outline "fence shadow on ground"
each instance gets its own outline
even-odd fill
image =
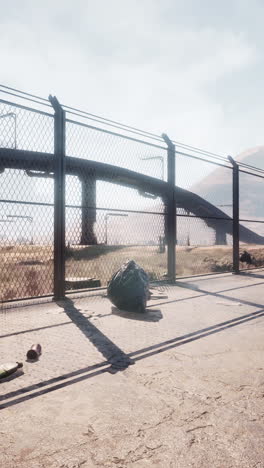
[[[105,372],[112,372],[115,363],[123,363],[123,369],[120,366],[118,370],[123,370],[133,363],[138,361],[166,351],[206,337],[249,322],[264,317],[264,306],[259,310],[201,329],[135,351],[130,353],[126,354],[85,318],[84,319],[86,323],[84,323],[81,312],[71,302],[64,306],[67,314],[87,337],[107,359],[99,364],[92,365],[82,369],[78,369],[72,372],[44,381],[23,388],[0,396],[0,409],[4,409],[37,397],[91,378],[99,375]],[[13,398],[13,400],[5,401]]]
[[[250,270],[250,272],[248,271],[242,271],[241,270],[240,275],[256,278],[264,279],[264,271],[262,274],[258,273],[252,272],[254,270]]]
[[[63,308],[66,314],[71,320],[80,330],[85,336],[95,347],[104,357],[111,366],[112,373],[122,370],[126,369],[129,365],[133,363],[131,359],[114,343],[105,335],[86,317],[76,308],[73,301],[69,298],[65,300],[56,302],[58,306]]]
[[[251,284],[247,285],[237,286],[233,288],[230,288],[214,292],[203,289],[197,286],[190,283],[185,283],[181,282],[176,284],[175,286],[171,286],[171,289],[178,286],[183,288],[192,290],[200,294],[183,298],[168,300],[170,301],[164,301],[154,304],[157,305],[162,305],[175,303],[179,302],[192,300],[207,295],[215,296],[221,298],[219,299],[224,299],[232,301],[237,303],[238,302],[247,305],[260,308],[264,307],[264,304],[260,304],[238,298],[235,298],[228,296],[223,295],[222,293],[227,292],[235,291],[239,289],[243,289],[250,288],[256,286],[260,286],[264,284],[264,282]],[[260,278],[264,279],[262,275]]]

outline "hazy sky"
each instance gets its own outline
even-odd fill
[[[8,3],[0,0],[1,7],[0,28],[1,42],[1,83],[45,96],[50,93],[55,94],[62,102],[157,133],[167,132],[171,137],[189,144],[198,145],[215,152],[234,155],[249,147],[263,144],[264,97],[263,28],[264,2],[260,0],[155,0],[77,0],[73,1],[65,0],[14,0]]]

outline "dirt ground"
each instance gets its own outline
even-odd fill
[[[231,274],[181,281],[176,286],[164,291],[156,291],[145,315],[129,314],[112,308],[107,299],[89,298],[8,310],[0,314],[1,333],[0,348],[1,361],[15,359],[24,361],[23,373],[0,383],[0,465],[4,468],[59,468],[98,467],[138,468],[151,467],[171,468],[200,467],[243,468],[264,467],[264,302],[263,298],[264,270],[250,274],[235,276]],[[25,362],[26,350],[33,342],[41,342],[44,352],[37,363]]]
[[[141,265],[148,273],[151,279],[162,279],[167,271],[167,252],[158,253],[158,246],[117,246],[96,245],[92,246],[73,246],[67,250],[66,271],[66,278],[95,278],[100,280],[102,286],[106,286],[113,273],[119,269],[122,263],[132,258]],[[0,263],[2,267],[0,271],[0,301],[52,294],[53,286],[53,246],[24,245],[0,246]],[[176,264],[177,276],[188,276],[218,272],[232,271],[233,265],[231,246],[176,246]],[[255,266],[260,267],[264,266],[264,247],[253,245],[245,247],[255,257]],[[248,267],[241,263],[239,268],[243,269]],[[242,252],[244,247],[240,246]]]

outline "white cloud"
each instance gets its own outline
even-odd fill
[[[185,11],[181,2],[138,0],[126,2],[120,0],[76,1],[39,2],[27,0],[22,3],[17,1],[12,10],[6,8],[1,20],[1,65],[3,82],[45,96],[51,93],[55,94],[64,102],[150,130],[160,133],[165,131],[175,138],[191,144],[198,145],[217,151],[227,151],[227,146],[233,144],[229,152],[235,151],[242,141],[232,141],[229,128],[234,123],[229,121],[224,107],[217,97],[218,90],[223,93],[222,81],[236,73],[246,74],[259,60],[259,51],[254,41],[250,41],[246,31],[226,26],[232,20],[224,16],[218,19],[217,27],[213,26],[215,18],[208,17],[206,22],[204,9],[199,13],[196,2],[187,2]],[[252,126],[252,145],[256,143],[256,127]],[[196,18],[190,16],[191,6],[196,10]],[[208,88],[215,90],[214,99],[208,92]],[[245,145],[250,144],[250,136],[244,137]],[[242,116],[236,115],[238,128]],[[244,1],[243,11],[248,7]],[[223,11],[226,5],[223,1]]]

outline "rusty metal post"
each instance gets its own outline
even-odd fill
[[[167,242],[168,246],[167,251],[167,260],[168,278],[170,282],[174,283],[176,278],[176,238],[177,234],[176,229],[176,211],[175,188],[175,146],[166,134],[162,134],[162,137],[167,145],[167,180],[168,186],[167,209]]]
[[[49,96],[49,100],[54,108],[54,159],[54,300],[60,300],[65,298],[65,112],[64,110],[55,96]]]

